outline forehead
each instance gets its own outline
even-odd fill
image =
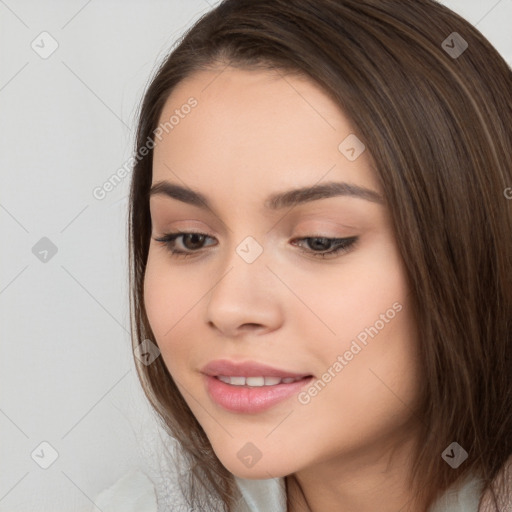
[[[244,188],[253,192],[283,188],[302,185],[312,185],[323,179],[346,181],[379,190],[375,174],[371,169],[370,152],[364,151],[355,161],[350,161],[338,146],[349,136],[353,136],[354,129],[337,104],[313,81],[301,76],[258,70],[242,70],[228,67],[194,73],[176,87],[165,104],[159,122],[161,127],[173,117],[172,127],[162,132],[161,140],[156,140],[153,169],[153,181],[182,179],[188,186],[213,193],[229,183],[231,190]],[[194,108],[188,108],[191,98],[196,101]]]

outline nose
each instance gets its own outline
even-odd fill
[[[210,327],[217,330],[224,337],[237,338],[248,332],[256,332],[260,334],[273,331],[279,327],[283,319],[282,303],[280,299],[280,291],[279,282],[267,266],[267,260],[265,251],[254,261],[248,263],[235,250],[224,263],[223,270],[215,281],[207,299],[206,320]]]

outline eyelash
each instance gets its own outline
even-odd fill
[[[301,251],[309,254],[317,258],[328,258],[341,254],[347,253],[354,245],[358,240],[357,236],[342,238],[331,238],[320,236],[312,236],[295,239],[292,241],[319,240],[323,240],[332,243],[338,243],[337,247],[328,251],[319,253],[299,247]],[[195,251],[189,252],[181,250],[175,248],[175,242],[177,238],[187,235],[196,235],[209,238],[212,238],[205,234],[197,232],[190,232],[178,231],[176,232],[168,233],[159,238],[154,238],[154,240],[163,244],[171,254],[174,257],[186,258],[197,254],[201,249]]]

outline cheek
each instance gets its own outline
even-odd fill
[[[311,398],[308,406],[315,410],[314,416],[326,419],[330,417],[337,430],[341,424],[363,436],[380,424],[384,428],[390,421],[403,421],[410,414],[418,395],[421,367],[418,355],[419,342],[404,268],[396,250],[390,245],[383,245],[382,252],[375,251],[367,258],[361,258],[351,268],[351,273],[340,273],[338,279],[332,279],[329,285],[333,292],[328,299],[318,306],[325,320],[336,333],[317,345],[310,353],[320,364],[321,380],[330,382],[325,385],[318,383],[318,391],[311,389],[312,396],[303,396],[303,404]]]
[[[305,273],[287,269],[288,279],[297,295],[303,299],[315,314],[299,315],[294,311],[294,321],[303,322],[304,332],[308,332],[310,336],[324,336],[324,343],[319,346],[338,352],[350,344],[351,340],[360,334],[364,340],[366,329],[377,323],[380,332],[382,324],[381,315],[386,315],[386,326],[393,324],[397,327],[403,317],[407,315],[405,309],[408,293],[408,284],[406,280],[403,264],[395,247],[390,243],[377,241],[370,248],[356,252],[338,266],[324,269],[316,273]],[[397,314],[393,306],[396,302],[404,307],[404,311]],[[319,318],[325,326],[318,323]],[[304,306],[298,304],[297,309]]]
[[[183,335],[183,329],[187,320],[187,315],[191,315],[194,304],[198,301],[198,289],[194,283],[184,283],[179,274],[179,269],[173,271],[172,268],[162,255],[150,250],[144,280],[144,304],[146,312],[153,334],[166,363],[170,362],[168,355],[170,351],[180,350],[183,345],[178,342]]]
[[[148,258],[144,280],[144,304],[147,316],[153,333],[158,341],[162,338],[164,334],[172,325],[172,318],[169,317],[174,314],[175,310],[169,306],[169,301],[172,300],[172,289],[169,285],[166,273],[164,272],[161,264],[150,249]]]
[[[349,381],[354,385],[352,397],[357,401],[387,404],[390,410],[403,407],[404,403],[412,403],[416,395],[417,385],[419,378],[418,341],[411,315],[409,304],[402,298],[400,303],[401,309],[392,319],[384,315],[384,320],[378,320],[369,324],[352,339],[352,347],[360,347],[359,352],[352,357],[352,361],[347,365],[344,379]],[[354,353],[359,349],[353,348]],[[351,353],[350,347],[346,347]]]
[[[401,311],[380,330],[370,331],[365,344],[356,339],[357,332],[367,332],[358,325],[349,326],[355,335],[344,338],[335,346],[324,347],[320,356],[322,360],[321,371],[326,373],[316,375],[317,379],[299,398],[295,425],[289,424],[290,432],[295,430],[302,443],[309,445],[307,457],[317,459],[328,458],[334,453],[345,454],[364,448],[373,443],[383,443],[387,439],[396,439],[397,431],[403,436],[416,408],[419,389],[421,369],[417,355],[417,341],[409,305],[403,299]],[[276,446],[277,454],[287,442],[284,430],[281,437],[273,440],[281,442],[281,447]],[[293,453],[293,440],[288,447],[289,453]],[[318,433],[312,440],[310,432]],[[343,357],[343,364],[339,361],[338,356]],[[363,326],[369,329],[373,323]]]

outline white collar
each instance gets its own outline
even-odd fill
[[[286,512],[287,504],[285,482],[284,478],[257,480],[244,479],[235,477],[235,481],[244,499],[245,503],[240,504],[236,512]],[[432,505],[428,512],[478,512],[478,506],[484,483],[478,478],[469,476],[465,481],[450,488]]]
[[[242,479],[235,476],[235,481],[245,501],[245,503],[238,508],[235,512],[286,512],[287,502],[285,483],[285,478],[279,478],[259,480]]]

